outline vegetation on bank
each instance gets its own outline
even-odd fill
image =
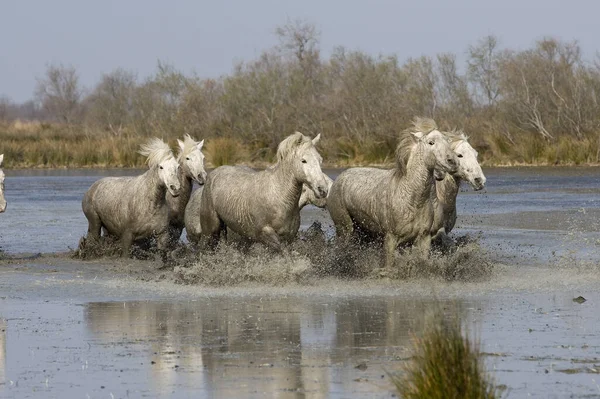
[[[20,105],[0,96],[0,152],[6,153],[6,167],[139,167],[145,162],[136,152],[141,142],[154,135],[172,142],[185,134],[206,139],[210,164],[240,163],[261,166],[272,161],[277,145],[284,137],[297,130],[313,136],[322,132],[321,152],[329,165],[338,166],[391,163],[398,133],[416,116],[433,117],[443,129],[465,129],[485,165],[559,165],[600,163],[600,64],[585,60],[577,43],[543,38],[530,48],[517,51],[501,48],[497,37],[488,36],[468,47],[465,68],[460,68],[454,55],[448,53],[409,59],[402,63],[397,55],[371,55],[337,46],[327,58],[321,55],[318,33],[314,26],[298,20],[275,29],[280,44],[265,51],[256,59],[236,64],[231,73],[218,79],[207,79],[184,74],[173,67],[159,62],[155,75],[140,80],[134,72],[119,68],[104,75],[94,87],[86,88],[80,84],[76,70],[69,66],[49,65],[45,75],[39,78],[33,100]]]
[[[137,151],[147,137],[133,134],[116,135],[82,126],[67,127],[56,124],[33,122],[18,122],[10,124],[0,124],[0,152],[5,154],[5,168],[43,168],[144,167],[145,160]],[[600,139],[592,136],[578,139],[562,137],[552,141],[523,136],[516,146],[503,136],[492,135],[484,138],[484,144],[479,146],[480,162],[487,166],[531,165],[590,165],[600,163]],[[326,167],[343,167],[359,165],[374,165],[391,166],[393,157],[391,149],[374,142],[352,143],[341,138],[325,136],[319,145]],[[196,138],[206,138],[205,154],[208,168],[228,164],[243,164],[251,166],[262,167],[273,161],[273,153],[251,145],[238,138],[202,136]],[[176,136],[169,139],[170,144],[176,149]]]

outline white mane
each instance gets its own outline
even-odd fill
[[[158,165],[162,162],[171,157],[172,158],[174,157],[172,152],[169,146],[162,140],[157,138],[153,138],[147,143],[142,145],[139,152],[142,155],[147,157],[147,162],[151,168]]]

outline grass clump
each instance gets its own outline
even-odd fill
[[[401,374],[391,376],[394,385],[400,397],[408,399],[491,399],[500,397],[499,390],[486,372],[481,354],[479,343],[473,340],[465,333],[458,317],[445,318],[441,310],[437,310],[427,315],[424,331],[421,337],[414,337],[413,342],[414,356],[404,366]]]

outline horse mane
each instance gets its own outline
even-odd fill
[[[150,141],[142,145],[141,145],[139,153],[142,155],[147,157],[147,162],[150,167],[156,166],[170,157],[174,157],[170,147],[163,140],[156,138],[152,138]]]
[[[469,137],[467,136],[463,130],[459,129],[455,129],[455,130],[444,132],[444,134],[448,139],[451,145],[452,150],[454,150],[460,143],[464,142],[468,142]]]
[[[199,144],[188,134],[187,133],[184,137],[183,144],[183,149],[180,148],[177,158],[178,163],[179,162],[185,157],[191,153],[197,148],[197,144]]]
[[[312,140],[307,136],[299,132],[295,132],[279,143],[277,150],[277,163],[278,163],[289,157],[293,153],[299,149],[303,147],[308,145],[312,145]]]
[[[426,134],[438,129],[436,122],[430,118],[416,117],[412,122],[412,126],[402,131],[399,136],[398,144],[395,151],[396,167],[397,172],[403,176],[406,172],[406,166],[412,151],[417,142],[417,138],[412,134],[418,132]]]

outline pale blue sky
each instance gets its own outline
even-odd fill
[[[0,94],[19,102],[31,99],[37,77],[42,77],[47,63],[62,63],[76,68],[84,85],[91,88],[103,74],[119,67],[135,71],[141,79],[154,72],[159,58],[186,73],[196,72],[202,77],[216,77],[230,72],[235,61],[252,59],[262,51],[276,44],[275,27],[285,23],[287,19],[305,19],[315,24],[321,32],[321,47],[325,57],[337,45],[362,50],[375,55],[396,53],[400,59],[450,52],[463,56],[469,44],[488,34],[497,34],[503,47],[522,50],[544,36],[552,36],[565,40],[578,39],[587,58],[592,59],[599,47],[600,25],[596,22],[600,11],[600,2],[591,0],[579,1],[553,0],[428,0],[408,1],[376,0],[279,0],[162,0],[0,0]]]

